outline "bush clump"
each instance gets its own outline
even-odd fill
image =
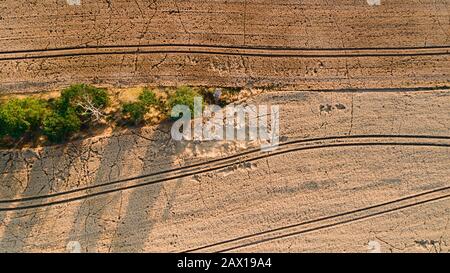
[[[42,130],[44,135],[52,142],[61,142],[67,139],[72,134],[80,131],[82,126],[88,124],[93,121],[98,121],[106,115],[103,112],[109,103],[109,96],[105,89],[96,88],[96,87],[84,84],[75,84],[61,91],[61,96],[50,104],[52,110],[51,114],[47,115],[43,121]]]
[[[0,137],[3,137],[7,135],[15,139],[22,137],[26,134],[36,132],[39,128],[42,122],[42,120],[48,112],[47,105],[45,101],[33,98],[26,98],[24,99],[13,99],[0,106]]]
[[[67,139],[70,135],[79,131],[83,125],[88,125],[92,120],[97,121],[106,115],[102,112],[107,106],[109,102],[109,97],[106,90],[83,84],[76,84],[62,90],[60,98],[46,101],[34,98],[16,99],[12,99],[0,106],[0,138],[9,136],[15,139],[36,134],[37,135],[45,135],[52,142],[61,142]]]
[[[137,102],[125,103],[122,108],[122,113],[124,117],[125,120],[129,123],[131,123],[137,126],[139,124],[144,120],[144,117],[148,110],[148,109],[141,101]]]
[[[89,122],[93,117],[96,122],[104,116],[103,110],[107,107],[109,102],[109,98],[108,94],[105,89],[97,88],[96,87],[84,84],[76,84],[64,89],[61,93],[60,102],[59,107],[64,111],[70,109],[74,109],[76,113],[84,122]]]
[[[59,143],[67,139],[70,135],[79,131],[82,123],[80,119],[73,109],[69,108],[64,112],[57,112],[55,111],[45,117],[43,121],[43,134],[52,142]]]
[[[178,88],[175,93],[175,94],[170,97],[167,104],[169,109],[169,115],[172,108],[177,105],[185,105],[189,107],[193,116],[194,112],[194,101],[195,97],[199,97],[200,95],[199,93],[190,87],[183,86],[183,87]]]
[[[154,106],[159,106],[160,102],[154,92],[145,88],[141,94],[139,95],[138,100],[140,102],[147,107]]]
[[[122,106],[122,112],[123,118],[127,123],[132,124],[136,126],[142,123],[144,120],[145,115],[149,112],[151,107],[155,107],[159,108],[161,105],[161,103],[154,92],[145,88],[139,96],[138,101],[134,102],[126,103]]]

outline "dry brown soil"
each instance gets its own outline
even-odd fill
[[[0,252],[65,252],[69,242],[79,241],[82,251],[93,252],[265,251],[270,252],[367,252],[374,241],[385,252],[450,252],[450,91],[450,0],[384,1],[378,6],[371,6],[364,0],[319,1],[223,0],[128,1],[122,0],[100,1],[82,0],[82,6],[70,6],[64,1],[2,0],[0,6],[0,92],[4,94],[37,92],[58,89],[74,82],[85,82],[115,87],[124,87],[144,84],[267,87],[266,91],[247,99],[247,103],[280,105],[281,147],[270,153],[261,152],[256,143],[176,142],[170,139],[170,123],[94,137],[60,146],[0,151]]]

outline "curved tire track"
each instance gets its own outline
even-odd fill
[[[268,230],[261,232],[243,236],[196,248],[184,251],[185,252],[227,252],[241,249],[276,240],[339,226],[387,214],[393,212],[421,205],[446,199],[450,197],[450,186],[429,191],[417,194],[375,205],[320,218],[277,228]]]
[[[164,182],[187,177],[194,175],[228,168],[247,162],[251,162],[265,158],[292,152],[320,149],[351,147],[374,146],[415,146],[445,148],[450,148],[450,136],[422,136],[400,135],[362,135],[360,136],[344,136],[294,140],[286,142],[280,144],[277,150],[270,152],[263,152],[259,149],[252,149],[226,157],[198,163],[174,169],[167,170],[130,178],[107,182],[102,184],[45,195],[14,199],[0,200],[0,211],[9,211],[29,209],[44,207],[67,203],[112,193]]]

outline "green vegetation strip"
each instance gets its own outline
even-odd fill
[[[30,97],[21,99],[14,98],[0,104],[0,147],[6,147],[15,146],[19,143],[31,142],[37,139],[44,139],[44,143],[61,143],[70,139],[74,134],[84,131],[101,123],[110,122],[124,126],[135,126],[142,125],[145,121],[145,116],[153,111],[161,114],[167,119],[173,106],[179,104],[186,105],[193,109],[194,98],[200,96],[208,103],[216,103],[224,105],[230,102],[226,99],[220,99],[216,98],[217,88],[196,88],[183,86],[172,90],[167,97],[163,99],[157,96],[154,90],[143,88],[136,102],[121,103],[117,110],[109,113],[105,109],[111,104],[111,98],[106,89],[84,84],[75,84],[63,90],[58,98],[44,100]],[[222,88],[219,93],[229,94],[228,98],[239,93],[240,89]]]

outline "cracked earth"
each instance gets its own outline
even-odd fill
[[[371,242],[377,242],[382,252],[450,252],[450,126],[449,57],[450,1],[319,1],[204,1],[198,0],[136,1],[42,1],[0,0],[0,95],[33,93],[58,89],[74,82],[85,82],[108,87],[127,87],[139,85],[174,86],[182,84],[212,86],[238,86],[262,90],[242,103],[280,105],[280,147],[278,151],[263,153],[256,142],[175,142],[170,137],[171,122],[100,135],[58,146],[0,151],[0,252],[66,252],[71,242],[79,242],[82,252],[177,252],[181,251],[304,252],[369,252]]]

